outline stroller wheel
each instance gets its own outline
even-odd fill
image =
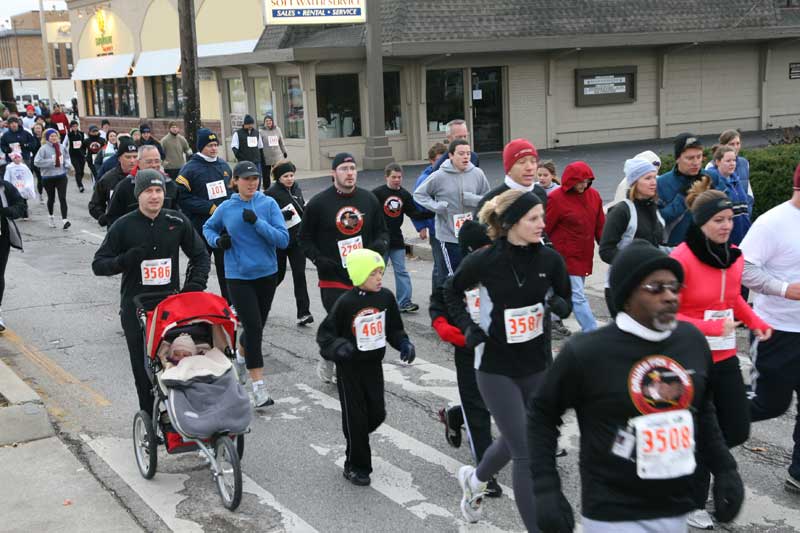
[[[242,475],[240,462],[236,447],[229,436],[223,435],[216,439],[215,446],[216,472],[214,472],[215,479],[222,502],[225,508],[232,511],[238,507],[241,501],[242,495]]]
[[[157,438],[152,424],[152,420],[149,414],[143,410],[136,413],[133,423],[133,437],[134,451],[137,465],[142,476],[146,479],[150,479],[156,474],[157,460]]]
[[[238,434],[235,439],[237,452],[240,462],[243,458],[245,443],[245,439],[244,434]]]

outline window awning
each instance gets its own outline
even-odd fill
[[[134,54],[121,54],[117,55],[110,55],[91,58],[85,58],[78,61],[72,74],[72,80],[90,80],[120,78],[126,77],[130,74],[131,66],[133,62]]]
[[[172,75],[177,74],[180,66],[181,57],[179,48],[167,49],[141,52],[135,64],[133,75],[137,77]]]
[[[198,58],[215,56],[219,56],[252,53],[258,43],[258,39],[251,39],[253,40],[233,41],[198,45]]]

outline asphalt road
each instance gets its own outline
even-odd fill
[[[457,398],[452,351],[434,336],[426,312],[404,316],[406,327],[417,346],[418,360],[412,367],[399,363],[398,354],[389,348],[385,361],[387,421],[372,438],[375,471],[371,488],[357,488],[341,478],[344,447],[336,388],[319,382],[314,371],[318,357],[313,328],[297,328],[290,278],[279,288],[265,334],[267,383],[277,405],[260,411],[247,438],[243,463],[246,476],[245,495],[239,511],[228,513],[221,506],[208,469],[197,455],[159,456],[159,469],[154,480],[144,481],[137,472],[132,451],[131,422],[137,406],[126,348],[118,319],[119,278],[96,278],[89,265],[104,232],[87,216],[88,193],[78,194],[73,183],[69,187],[71,230],[47,228],[45,207],[33,203],[31,221],[19,222],[26,244],[26,253],[13,252],[7,271],[3,316],[9,328],[0,341],[0,357],[38,390],[71,450],[119,500],[146,531],[386,531],[523,531],[513,502],[508,496],[485,503],[485,522],[468,527],[461,519],[455,469],[471,460],[468,448],[452,449],[446,443],[435,411]],[[776,420],[753,425],[753,438],[735,452],[748,489],[746,507],[736,524],[725,528],[738,532],[787,532],[800,530],[800,497],[783,491],[783,480],[791,452],[794,416],[788,414]],[[559,462],[565,490],[574,506],[578,501],[577,447],[578,431],[573,418],[569,416],[562,442],[570,454]],[[414,259],[408,263],[419,304],[427,300],[431,264]],[[307,270],[313,313],[318,322],[323,316],[314,271]],[[590,296],[599,319],[606,315],[599,293]],[[325,179],[304,181],[307,194]],[[507,488],[512,484],[508,467],[499,478]]]

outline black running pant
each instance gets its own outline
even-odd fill
[[[74,168],[75,174],[75,180],[77,185],[79,189],[83,189],[83,183],[85,164],[85,158],[81,155],[76,155],[74,156],[70,155],[71,161]]]
[[[384,383],[381,360],[369,361],[336,363],[337,383],[342,410],[342,426],[347,445],[346,452],[345,468],[361,473],[368,474],[372,472],[369,434],[376,430],[385,420],[386,414],[384,399]]]
[[[43,184],[47,194],[47,206],[49,215],[53,215],[56,193],[58,194],[61,216],[62,219],[66,219],[68,209],[66,197],[67,187],[67,179],[66,175],[61,177],[53,178],[43,178]]]
[[[276,289],[276,276],[272,275],[252,280],[228,279],[227,283],[231,299],[243,328],[243,333],[240,338],[240,343],[244,349],[247,369],[254,369],[263,368],[264,364],[262,349],[263,329],[266,323]]]
[[[2,235],[0,238],[0,304],[2,304],[5,286],[5,272],[10,252],[10,241],[8,235]]]
[[[305,316],[310,313],[309,308],[310,304],[305,275],[306,257],[296,242],[285,249],[277,249],[277,260],[278,268],[276,285],[280,285],[285,277],[287,258],[291,267],[291,271],[293,280],[294,294],[297,310],[297,318]]]

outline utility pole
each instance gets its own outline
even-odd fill
[[[197,71],[197,45],[194,0],[178,0],[178,7],[181,55],[181,80],[184,104],[184,133],[192,150],[196,145],[196,134],[200,124],[199,89],[199,79]]]
[[[380,0],[367,0],[366,51],[366,76],[368,87],[368,104],[369,126],[365,146],[364,169],[382,169],[389,163],[393,161],[392,150],[385,133],[383,81],[382,43],[381,39],[382,27]]]
[[[47,90],[48,106],[51,110],[53,106],[53,93],[51,67],[49,44],[48,43],[44,13],[43,0],[39,0],[39,17],[41,36],[45,65],[45,69],[47,84]]]

